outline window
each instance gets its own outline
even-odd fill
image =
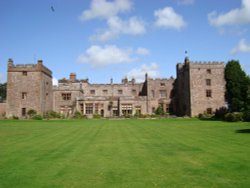
[[[160,83],[160,86],[165,86],[165,83]]]
[[[211,86],[211,79],[206,79],[206,84],[207,86]]]
[[[166,98],[167,97],[167,93],[166,90],[160,90],[160,98]]]
[[[22,99],[27,99],[27,92],[22,92]]]
[[[90,90],[90,94],[93,95],[95,94],[95,90]]]
[[[122,115],[126,116],[127,115],[132,115],[132,104],[122,104],[121,107],[122,111]]]
[[[211,69],[207,69],[207,73],[210,74],[211,74]]]
[[[62,99],[65,100],[71,100],[71,93],[62,93]]]
[[[135,113],[136,115],[140,115],[141,113],[141,106],[136,106],[135,109]]]
[[[87,103],[85,106],[85,113],[88,114],[93,114],[93,103]]]
[[[22,108],[22,116],[26,116],[26,108]]]
[[[103,94],[106,94],[104,95],[108,94],[108,90],[103,90]]]
[[[206,90],[206,97],[212,97],[212,91],[210,90]]]
[[[121,94],[119,95],[123,94],[123,90],[118,90],[118,94]]]
[[[208,113],[206,114],[212,114],[213,113],[212,108],[207,108],[206,112]]]
[[[25,76],[27,76],[27,71],[22,71],[22,75]]]

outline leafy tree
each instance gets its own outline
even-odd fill
[[[0,83],[0,102],[4,101],[5,99],[6,101],[7,87],[7,83]]]
[[[227,63],[227,64],[225,68],[226,91],[226,98],[229,106],[229,110],[232,112],[236,112],[243,111],[247,108],[248,104],[248,91],[250,83],[250,79],[249,78],[242,69],[240,65],[239,61],[232,60]]]

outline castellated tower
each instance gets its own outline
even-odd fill
[[[37,64],[22,64],[14,65],[12,59],[8,59],[8,64],[7,99],[7,106],[6,113],[7,117],[16,116],[23,118],[27,117],[27,112],[31,109],[36,110],[38,114],[42,114],[47,111],[52,110],[52,99],[53,101],[52,92],[52,72],[47,68],[43,64],[42,60],[38,60]]]
[[[191,116],[196,116],[205,113],[212,114],[215,110],[225,106],[225,85],[226,83],[224,77],[224,62],[190,62],[186,56],[184,63],[177,64],[177,76],[176,85],[177,83],[176,103],[178,110],[177,115],[182,116],[186,115]]]

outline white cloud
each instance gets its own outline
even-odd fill
[[[246,39],[241,39],[237,46],[231,50],[231,54],[246,53],[250,53],[250,42],[248,45],[245,40]]]
[[[0,73],[0,83],[5,83],[6,82],[6,78],[4,73]]]
[[[222,26],[231,25],[239,25],[246,24],[250,23],[250,1],[248,0],[242,0],[242,7],[240,8],[234,9],[224,14],[217,14],[216,10],[208,14],[208,19],[211,25],[218,27]]]
[[[165,7],[165,8],[157,10],[154,12],[154,16],[155,16],[157,20],[156,19],[155,25],[159,27],[167,28],[180,29],[185,26],[187,25],[182,16],[176,13],[172,7]]]
[[[82,63],[89,64],[93,67],[96,68],[106,66],[112,64],[119,64],[128,63],[136,61],[136,59],[131,57],[132,53],[132,50],[128,49],[121,49],[114,45],[105,45],[104,47],[96,45],[94,45],[87,49],[85,53],[78,56],[77,61],[78,63]]]
[[[58,86],[58,80],[55,78],[53,78],[52,81],[53,86]]]
[[[177,3],[181,5],[189,5],[193,4],[195,0],[177,0]]]
[[[149,55],[150,53],[150,51],[149,50],[145,48],[139,47],[136,52],[138,55]]]
[[[83,20],[88,20],[98,18],[102,18],[106,19],[115,16],[120,13],[126,12],[132,9],[132,4],[131,0],[116,0],[112,1],[106,0],[92,0],[91,3],[90,9],[88,10],[83,11],[80,17],[80,20],[85,21]]]
[[[128,72],[126,76],[130,79],[135,78],[137,82],[143,82],[145,79],[145,74],[147,73],[149,77],[154,78],[159,77],[160,75],[159,70],[159,66],[155,63],[151,63],[150,65],[144,64],[140,67],[139,68],[135,68]]]
[[[93,40],[102,41],[106,41],[112,39],[119,38],[117,37],[121,34],[136,35],[140,35],[146,32],[145,23],[140,19],[136,17],[132,17],[125,21],[120,18],[116,16],[112,17],[111,17],[107,20],[108,28],[101,33],[95,35],[90,38]]]

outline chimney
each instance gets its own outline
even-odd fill
[[[70,73],[70,81],[74,82],[75,80],[76,82],[76,74],[74,73]]]

